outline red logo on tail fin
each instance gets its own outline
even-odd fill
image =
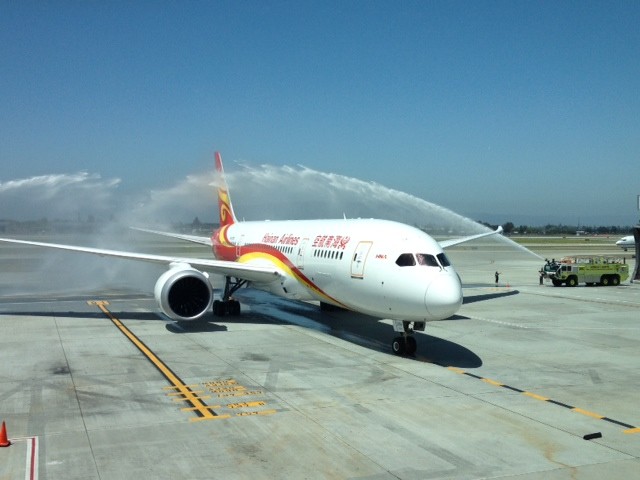
[[[218,199],[220,223],[221,227],[236,223],[236,219],[233,210],[224,175],[224,171],[221,156],[219,152],[215,152],[215,159],[216,169],[220,176],[219,181],[220,181],[217,192],[218,192]]]

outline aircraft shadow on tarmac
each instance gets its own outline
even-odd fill
[[[343,310],[329,311],[321,311],[317,305],[274,297],[263,292],[249,291],[235,295],[244,303],[248,303],[256,312],[262,313],[255,322],[281,324],[293,324],[318,331],[367,348],[392,355],[390,343],[393,337],[397,336],[391,325],[371,316]],[[432,363],[442,366],[453,366],[461,368],[476,368],[482,366],[482,360],[470,350],[459,344],[421,332],[416,332],[417,350],[413,357],[409,357],[421,362]],[[226,323],[252,322],[252,314],[225,318]],[[427,323],[427,332],[431,324]]]
[[[56,311],[52,310],[30,311],[20,310],[22,311],[0,311],[0,315],[22,316],[25,317],[29,316],[38,317],[80,318],[97,319],[105,319],[105,314],[99,311],[94,312],[84,311]],[[112,311],[113,315],[117,318],[122,319],[145,320],[153,320],[158,321],[162,320],[155,312],[130,312],[122,311],[118,312]]]
[[[110,310],[114,317],[124,321],[135,320],[165,322],[165,328],[173,334],[196,333],[211,333],[228,331],[227,324],[242,323],[267,323],[277,325],[297,325],[327,334],[366,348],[392,355],[390,344],[393,337],[397,336],[391,325],[373,317],[349,311],[321,311],[317,305],[279,298],[254,290],[244,290],[236,293],[236,297],[249,307],[240,316],[210,317],[210,320],[190,323],[173,323],[154,311],[126,311]],[[474,352],[459,344],[421,332],[416,332],[417,348],[414,356],[410,357],[417,361],[461,368],[476,368],[482,366],[482,361]],[[105,314],[100,311],[61,311],[47,310],[17,311],[0,313],[17,316],[38,316],[47,317],[105,319]],[[472,302],[516,294],[517,290],[508,292],[467,297]],[[464,320],[463,316],[455,316],[442,322]],[[427,332],[431,324],[427,323]]]
[[[208,322],[197,322],[189,324],[185,323],[178,323],[172,322],[165,325],[166,330],[174,334],[195,333],[221,332],[228,331],[227,326],[207,321]]]
[[[463,298],[463,304],[468,304],[477,302],[490,300],[498,298],[507,297],[519,294],[520,292],[517,290],[510,290],[510,291],[485,294],[477,295],[465,295]]]

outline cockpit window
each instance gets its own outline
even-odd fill
[[[416,256],[418,263],[418,264],[423,265],[434,267],[440,267],[436,259],[433,255],[429,254],[418,253]]]
[[[415,259],[412,253],[403,253],[397,258],[396,263],[399,267],[414,266],[416,263]]]
[[[437,255],[437,257],[440,263],[443,267],[447,267],[451,265],[450,261],[448,259],[444,253],[441,253]]]
[[[450,262],[444,253],[441,253],[436,256],[424,253],[416,253],[415,255],[411,253],[403,253],[396,259],[396,264],[401,267],[413,266],[417,265],[441,268],[451,266]]]

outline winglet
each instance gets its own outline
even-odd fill
[[[218,199],[220,222],[220,226],[222,227],[236,223],[237,221],[234,213],[225,178],[221,155],[219,152],[215,152],[215,160],[216,170],[220,177],[220,181],[217,192],[218,194]]]

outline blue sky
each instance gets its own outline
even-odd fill
[[[124,2],[17,2],[0,0],[0,199],[9,182],[56,174],[97,176],[120,193],[168,189],[188,175],[211,170],[213,150],[221,150],[228,171],[241,164],[298,165],[379,184],[414,195],[475,219],[495,222],[630,225],[640,219],[635,196],[640,193],[640,8],[639,2],[406,1],[178,2],[152,1]],[[0,201],[0,218],[9,218],[17,211],[5,211]]]

